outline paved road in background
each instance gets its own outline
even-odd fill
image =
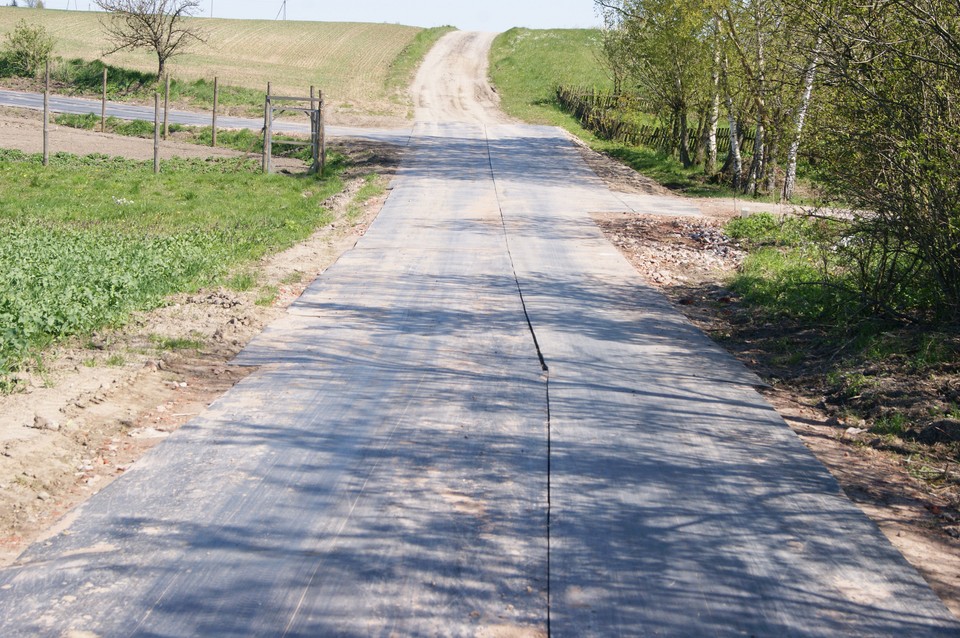
[[[286,315],[248,345],[237,362],[259,369],[73,514],[54,533],[0,573],[0,634],[7,636],[183,636],[192,635],[347,636],[957,636],[960,627],[920,577],[855,506],[755,389],[760,382],[671,308],[603,237],[588,212],[624,210],[624,202],[591,173],[566,135],[559,129],[512,124],[492,109],[450,110],[449,104],[473,93],[483,67],[467,53],[490,39],[457,32],[439,42],[416,85],[437,87],[433,74],[444,72],[462,78],[445,90],[450,100],[422,99],[404,165],[383,210],[360,242],[312,285]],[[647,198],[648,212],[663,212],[667,200]]]
[[[409,129],[376,129],[352,127],[326,126],[325,131],[330,137],[352,137],[404,144],[409,136]],[[101,115],[101,102],[97,100],[51,95],[49,102],[51,112],[83,115],[89,113]],[[154,108],[117,102],[107,102],[106,116],[127,120],[139,120],[154,121]],[[0,89],[0,106],[24,108],[35,110],[43,110],[43,94],[30,93]],[[201,112],[169,110],[168,123],[195,126],[212,126],[212,112]],[[217,121],[219,129],[247,129],[259,131],[264,127],[263,118],[244,118],[219,115]],[[293,134],[310,134],[309,122],[278,119],[274,121],[274,132]]]

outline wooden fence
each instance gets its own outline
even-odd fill
[[[639,124],[630,117],[635,114],[654,112],[648,103],[636,94],[624,93],[617,94],[607,91],[578,87],[558,86],[556,92],[557,99],[562,108],[573,114],[582,125],[602,138],[623,143],[632,146],[646,146],[669,152],[676,144],[670,127]],[[730,147],[729,127],[719,127],[717,133],[718,152],[727,153]],[[741,152],[753,153],[753,135],[748,133],[741,141]],[[687,131],[689,145],[692,149],[699,143],[697,130],[692,128]]]

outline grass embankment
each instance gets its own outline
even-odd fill
[[[793,217],[777,218],[767,213],[730,221],[725,231],[750,251],[748,257],[729,285],[742,299],[742,309],[731,313],[731,323],[737,338],[750,343],[751,356],[763,359],[769,376],[808,395],[823,397],[823,406],[843,424],[860,427],[876,438],[865,443],[902,454],[906,466],[920,478],[953,485],[950,466],[960,461],[960,386],[956,383],[960,364],[960,337],[950,330],[930,325],[904,323],[871,306],[871,299],[863,294],[859,271],[851,267],[846,252],[855,249],[845,231],[846,221]]]
[[[730,195],[728,189],[704,182],[700,168],[686,168],[676,159],[655,149],[627,146],[621,143],[601,139],[585,128],[570,114],[564,112],[557,101],[555,92],[558,85],[582,86],[608,90],[613,86],[602,63],[602,42],[600,29],[533,30],[516,28],[497,36],[491,52],[491,77],[501,97],[502,108],[510,115],[532,123],[560,126],[582,139],[594,149],[621,160],[643,174],[670,188],[688,195],[707,196]]]
[[[222,86],[221,101],[224,105],[262,106],[263,93],[269,81],[276,94],[305,95],[312,84],[323,90],[333,111],[358,115],[407,117],[408,105],[396,99],[396,82],[403,82],[429,46],[444,30],[387,24],[347,23],[191,18],[189,22],[206,32],[207,43],[194,46],[189,53],[170,61],[170,73],[176,81],[171,94],[207,107],[212,103],[212,79],[218,75]],[[57,39],[54,54],[65,60],[99,60],[106,45],[100,23],[101,13],[57,10],[28,11],[11,7],[0,7],[0,39],[22,18],[43,26]],[[156,69],[156,57],[145,51],[114,53],[104,60],[118,71],[118,80],[112,91],[115,97],[152,95],[153,89],[139,90],[137,73],[151,78]],[[55,76],[65,79],[80,77],[80,92],[99,94],[101,67],[80,61],[69,68],[55,70]]]
[[[261,153],[263,149],[263,137],[258,133],[245,128],[238,130],[218,130],[217,142],[219,148],[227,148],[246,153]],[[152,139],[154,135],[154,122],[142,120],[124,120],[111,116],[106,119],[106,132],[125,136]],[[212,127],[198,127],[173,123],[169,125],[170,138],[175,140],[209,147],[212,143]],[[311,160],[311,150],[306,146],[283,146],[282,141],[293,141],[299,139],[288,135],[273,135],[274,146],[273,157],[295,158],[307,162]],[[70,114],[59,114],[53,119],[57,125],[86,130],[99,130],[101,121],[100,116],[91,113],[82,115]]]
[[[337,174],[344,160],[334,157],[327,175],[320,178],[260,174],[258,163],[245,160],[173,160],[163,163],[161,175],[153,176],[148,163],[101,156],[79,157],[62,154],[51,157],[52,170],[42,168],[38,157],[0,150],[0,273],[0,387],[9,383],[9,376],[24,360],[58,339],[122,323],[131,312],[158,306],[166,295],[228,281],[231,271],[270,252],[279,251],[303,239],[332,218],[320,203],[343,187]]]

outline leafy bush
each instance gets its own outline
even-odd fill
[[[40,73],[53,50],[55,43],[53,36],[42,26],[28,24],[25,20],[20,20],[11,32],[5,36],[6,54],[8,62],[15,74],[30,77],[35,77]]]

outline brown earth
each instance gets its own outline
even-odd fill
[[[18,377],[23,391],[0,397],[0,565],[8,564],[66,512],[109,483],[139,457],[199,413],[252,370],[230,365],[239,350],[298,297],[309,283],[355,243],[380,210],[386,194],[360,203],[355,196],[372,172],[383,187],[399,164],[401,148],[353,140],[332,142],[331,147],[347,155],[353,163],[344,178],[347,188],[326,203],[336,219],[304,242],[256,265],[257,285],[248,292],[214,289],[170,297],[161,309],[137,314],[123,329],[102,331],[84,339],[76,339],[47,350],[39,363]],[[142,159],[144,142],[152,154],[152,141],[63,129],[58,140],[67,140],[76,153],[96,152]],[[39,118],[7,111],[0,114],[0,147],[30,150],[40,126]],[[184,144],[165,146],[169,154],[209,157],[210,149]],[[290,162],[287,169],[303,168],[302,163]],[[233,151],[221,151],[218,155],[239,156]]]

